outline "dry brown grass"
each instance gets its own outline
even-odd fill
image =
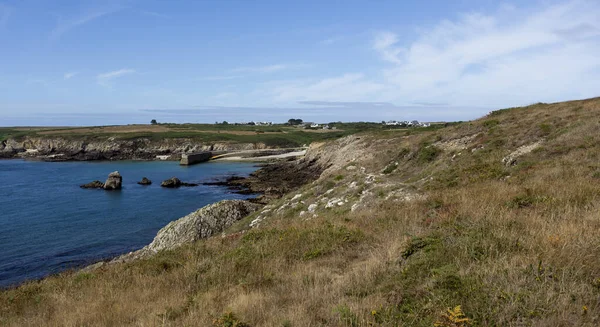
[[[373,142],[377,154],[366,163],[359,158],[353,164],[367,167],[371,171],[381,171],[391,160],[399,161],[399,168],[390,174],[377,176],[380,184],[410,185],[427,196],[407,203],[379,198],[357,212],[340,209],[321,210],[318,217],[308,220],[299,219],[297,210],[288,210],[282,217],[274,217],[258,229],[222,238],[213,238],[138,262],[109,266],[90,273],[66,273],[0,293],[0,324],[10,326],[35,325],[62,326],[210,326],[227,311],[251,326],[433,326],[446,309],[460,305],[474,326],[597,326],[600,322],[600,178],[600,134],[594,133],[600,125],[600,101],[595,100],[511,110],[448,130],[383,141],[375,137],[360,142]],[[422,159],[421,150],[436,139],[446,140],[474,133],[482,134],[470,147],[480,149],[451,159],[455,153],[444,152]],[[341,192],[349,181],[362,179],[359,173],[340,169],[341,181],[322,180],[301,190],[307,201],[321,197],[321,192],[331,187]],[[505,167],[500,159],[520,145],[532,143],[544,137],[543,147],[520,158],[515,166]],[[552,129],[540,128],[540,117],[553,123]],[[485,123],[493,118],[500,123]]]
[[[255,135],[257,131],[249,130],[224,130],[208,129],[196,130],[188,128],[180,128],[163,125],[121,125],[119,126],[78,127],[80,128],[66,127],[22,127],[16,128],[13,130],[35,132],[40,135],[78,135],[101,134],[143,133],[147,132],[152,133],[177,132],[209,133],[213,134],[217,133],[237,135]],[[311,133],[328,133],[343,132],[343,130],[324,130],[298,129],[301,131]],[[261,134],[282,134],[287,132],[283,130],[281,131],[261,131]],[[264,127],[257,127],[258,131]]]

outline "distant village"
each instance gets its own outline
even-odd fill
[[[313,122],[305,122],[300,119],[290,119],[285,125],[300,126],[306,129],[329,129],[334,130],[338,128],[331,125],[336,124],[342,124],[342,122],[333,123],[327,124],[321,124]],[[390,120],[388,121],[382,121],[381,124],[385,126],[404,127],[429,127],[431,123],[420,122],[416,120],[410,121],[402,121]],[[254,126],[269,126],[276,125],[272,122],[268,121],[250,121],[248,122],[239,122],[233,123],[233,125]],[[216,124],[230,124],[224,120],[222,123],[217,122]]]
[[[381,123],[387,126],[412,127],[429,127],[431,123],[426,123],[420,122],[416,120],[410,121],[399,121],[392,120],[385,122],[385,121]]]

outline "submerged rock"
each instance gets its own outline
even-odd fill
[[[104,184],[104,189],[107,190],[120,190],[122,187],[122,177],[118,171],[117,171],[110,173],[108,176],[108,178]]]
[[[145,177],[143,177],[141,181],[137,183],[140,185],[151,185],[152,183],[152,181]]]
[[[263,206],[246,201],[240,200],[224,200],[219,202],[206,206],[184,217],[170,223],[160,230],[157,234],[152,243],[138,251],[132,252],[122,256],[113,261],[118,262],[129,261],[149,256],[159,251],[173,249],[182,245],[206,238],[221,232],[234,223],[239,220],[258,210]]]
[[[103,183],[100,181],[97,180],[86,184],[80,185],[81,188],[88,189],[100,188],[104,188],[104,183]]]

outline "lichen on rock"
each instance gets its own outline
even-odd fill
[[[116,262],[129,261],[149,256],[163,250],[168,250],[212,236],[223,231],[231,225],[261,208],[263,206],[243,200],[222,200],[222,201],[206,206],[188,215],[170,223],[161,229],[151,243],[140,250],[126,254],[114,260]]]

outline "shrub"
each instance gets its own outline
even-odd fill
[[[429,245],[430,245],[437,242],[437,240],[433,238],[422,238],[416,237],[410,240],[410,241],[404,250],[401,255],[403,259],[407,259],[408,258],[420,250],[423,249]]]
[[[434,161],[438,156],[441,152],[442,151],[438,148],[434,146],[430,145],[426,146],[425,146],[420,149],[417,158],[418,162],[422,163],[426,163]]]
[[[397,163],[393,163],[386,166],[382,173],[385,174],[389,174],[396,170],[398,166],[398,164]]]
[[[544,123],[543,123],[539,125],[539,127],[543,135],[548,135],[550,134],[552,130],[552,126],[548,124]]]
[[[494,119],[490,120],[488,120],[483,123],[483,126],[489,128],[493,127],[499,124],[500,122],[498,120]]]

